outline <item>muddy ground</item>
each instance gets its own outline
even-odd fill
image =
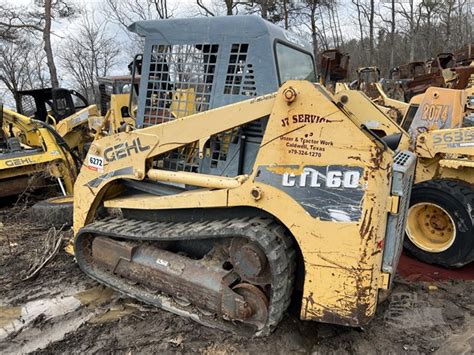
[[[161,310],[148,307],[105,288],[83,275],[72,258],[63,249],[71,231],[57,231],[28,220],[25,209],[0,209],[0,353],[122,353],[126,354],[168,352],[217,354],[236,353],[266,353],[283,354],[296,352],[321,354],[332,353],[438,353],[443,354],[474,353],[474,281],[447,281],[434,283],[412,282],[397,278],[391,298],[379,307],[375,319],[365,329],[354,329],[298,320],[296,310],[290,310],[284,320],[273,334],[266,338],[248,339],[205,327]],[[22,281],[33,273],[55,247],[62,236],[61,246],[53,259],[34,276]]]

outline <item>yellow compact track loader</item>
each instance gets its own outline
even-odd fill
[[[210,326],[248,335],[266,335],[278,324],[292,299],[300,305],[300,319],[361,327],[373,317],[377,304],[387,296],[398,263],[415,165],[414,154],[396,149],[404,136],[396,125],[379,125],[376,131],[371,129],[370,117],[354,115],[343,107],[347,97],[336,98],[322,86],[302,79],[316,80],[312,48],[299,38],[257,17],[224,17],[137,22],[130,29],[146,37],[135,126],[123,132],[98,139],[93,142],[75,185],[74,204],[75,255],[79,266],[87,275],[127,295]],[[103,207],[114,211],[114,217],[101,218],[96,212]]]
[[[411,149],[418,157],[418,163],[407,223],[405,245],[410,252],[423,261],[448,267],[460,267],[474,260],[474,86],[463,90],[430,87],[424,94],[413,97],[402,123],[403,129],[409,132],[411,139]]]
[[[118,132],[122,130],[127,126],[133,126],[136,121],[132,118],[133,113],[136,109],[136,104],[132,102],[138,92],[138,87],[140,79],[139,76],[134,76],[133,84],[130,75],[115,76],[103,77],[98,78],[100,97],[100,113],[104,118],[102,126],[98,132],[98,136],[110,134]]]
[[[63,88],[44,88],[17,92],[20,94],[21,105],[18,112],[23,115],[48,124],[54,128],[80,160],[83,160],[87,151],[89,145],[94,137],[94,133],[103,122],[96,105],[89,105],[86,98],[76,91]]]

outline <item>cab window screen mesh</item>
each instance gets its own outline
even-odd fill
[[[153,45],[151,53],[148,82],[146,94],[144,117],[144,127],[162,123],[209,109],[214,81],[219,48],[218,44],[180,44],[178,45]]]
[[[22,95],[21,98],[21,113],[26,116],[33,116],[37,110],[35,101],[33,97],[29,95]]]
[[[257,96],[256,87],[253,65],[247,61],[248,51],[249,45],[245,43],[236,43],[232,44],[228,62],[226,79],[224,89],[224,94],[229,95]]]

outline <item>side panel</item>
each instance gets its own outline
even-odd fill
[[[305,261],[305,280],[301,318],[354,326],[365,324],[374,314],[377,301],[378,289],[382,283],[381,260],[390,192],[392,153],[382,151],[366,133],[359,129],[358,124],[335,105],[330,94],[324,88],[306,83],[298,87],[296,99],[290,105],[282,99],[276,101],[256,162],[255,182],[261,179],[261,167],[272,171],[274,178],[271,182],[280,194],[263,194],[257,205],[265,204],[264,209],[273,214],[287,226],[298,241]],[[282,203],[275,195],[290,195],[299,207],[298,211],[290,215],[291,206]],[[234,189],[229,194],[229,204],[235,204]]]

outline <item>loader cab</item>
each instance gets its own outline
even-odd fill
[[[410,100],[409,107],[402,122],[402,128],[410,134],[413,140],[420,134],[429,131],[443,129],[460,128],[470,126],[472,114],[474,111],[474,90],[471,88],[464,90],[451,89],[445,88],[432,87],[427,89],[424,94],[416,95]]]
[[[316,69],[311,45],[303,39],[275,25],[256,16],[228,16],[224,17],[190,18],[135,22],[128,29],[145,38],[145,48],[141,65],[140,97],[137,118],[137,127],[143,127],[158,124],[194,113],[208,110],[276,91],[283,82],[292,79],[304,79],[316,82]]]
[[[380,69],[377,67],[363,67],[357,69],[358,80],[355,85],[355,89],[362,91],[369,97],[374,99],[378,97],[379,95],[376,85],[380,80]]]
[[[129,96],[132,91],[137,98],[140,79],[140,76],[135,76],[133,84],[131,81],[132,77],[131,75],[121,75],[119,76],[98,77],[98,83],[100,98],[99,106],[101,115],[105,116],[110,108],[113,100],[117,105],[118,110],[122,117],[130,117],[128,105],[129,103]]]
[[[320,57],[320,83],[323,85],[330,86],[334,87],[336,82],[346,79],[348,75],[348,70],[350,57],[347,53],[343,53],[337,49],[330,49],[323,52]]]
[[[80,110],[88,106],[87,100],[80,94],[76,91],[62,88],[45,88],[39,89],[20,91],[17,93],[20,95],[21,105],[19,109],[19,113],[36,119],[43,122],[49,122],[53,119],[57,123],[62,120]]]
[[[282,83],[294,79],[316,82],[316,70],[312,46],[305,40],[257,16],[228,16],[224,17],[190,18],[135,22],[128,29],[146,38],[142,62],[136,71],[141,74],[136,122],[138,128],[161,124],[175,119],[271,93],[276,92]],[[159,163],[164,169],[207,173],[228,176],[250,172],[264,133],[268,117],[263,117],[241,128],[225,132],[210,138],[205,158],[199,159],[196,146],[172,152]]]

